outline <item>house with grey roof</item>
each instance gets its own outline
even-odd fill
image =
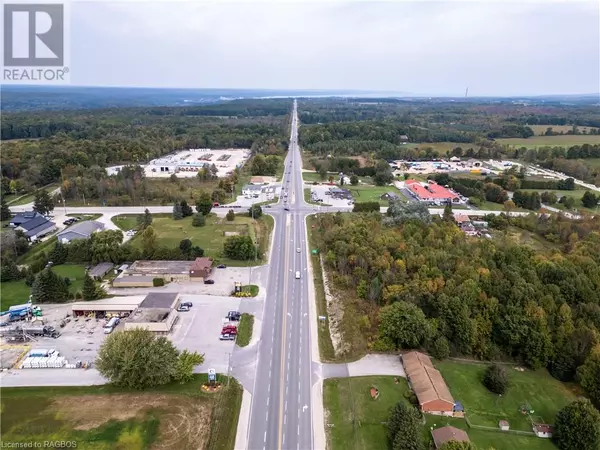
[[[10,219],[9,225],[12,227],[17,227],[37,217],[45,217],[37,211],[26,211],[17,214]]]
[[[94,232],[105,230],[105,226],[101,222],[95,221],[83,221],[85,222],[80,222],[64,230],[58,234],[58,240],[65,244],[75,240],[89,239]]]
[[[30,216],[30,220],[21,221],[21,218],[16,221],[21,223],[15,229],[22,231],[29,240],[34,241],[55,231],[57,228],[55,223],[50,221],[44,216],[38,213]]]

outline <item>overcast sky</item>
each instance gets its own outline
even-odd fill
[[[430,1],[362,2],[290,2],[283,0],[268,2],[220,2],[180,1],[78,2],[71,5],[71,82],[78,85],[213,88],[324,89],[351,89],[393,91],[431,95],[463,95],[468,85],[470,95],[520,95],[594,93],[600,91],[600,11],[597,1],[527,2],[504,1],[434,2]]]

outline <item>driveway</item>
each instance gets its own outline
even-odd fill
[[[364,376],[372,376],[383,375],[398,376],[407,378],[399,356],[397,355],[386,355],[370,354],[357,361],[345,364],[320,364],[320,374],[323,379],[332,378],[340,378]]]

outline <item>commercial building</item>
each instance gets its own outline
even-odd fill
[[[106,226],[102,223],[97,221],[83,221],[71,226],[58,234],[58,238],[59,242],[66,244],[74,240],[81,240],[90,238],[93,233],[104,230]]]
[[[242,191],[242,195],[247,196],[260,195],[262,192],[263,188],[259,185],[250,184],[243,187],[241,193]]]
[[[162,279],[166,282],[197,281],[202,281],[211,275],[213,262],[211,258],[205,257],[190,261],[150,261],[144,260],[136,261],[129,267],[123,270],[121,274],[113,280],[113,287],[153,287],[153,279],[158,278]]]
[[[353,197],[351,193],[348,189],[333,187],[334,188],[330,188],[328,192],[331,197],[337,199],[344,199],[351,200]]]
[[[53,232],[57,229],[56,224],[45,217],[37,214],[37,216],[18,225],[15,230],[21,230],[30,241],[34,241]]]
[[[105,263],[100,263],[91,268],[88,272],[89,275],[96,280],[99,280],[103,278],[114,266],[114,264],[109,262],[103,262]]]
[[[125,322],[124,331],[141,328],[154,332],[162,334],[167,334],[172,328],[178,317],[177,309],[179,305],[179,293],[149,293],[134,311],[130,315]]]
[[[403,355],[402,360],[409,383],[416,395],[419,403],[419,407],[422,412],[437,415],[454,416],[455,406],[454,400],[441,374],[433,365],[429,356],[419,352],[411,352]]]
[[[460,199],[457,194],[442,186],[430,180],[428,183],[424,183],[414,180],[408,180],[404,183],[407,188],[419,201],[435,203],[445,203],[450,202],[455,203],[459,203]]]
[[[72,303],[72,312],[75,317],[86,315],[92,315],[98,317],[104,317],[114,315],[125,316],[129,314],[137,308],[143,300],[145,296],[122,296],[90,301],[83,301]]]
[[[195,260],[190,267],[189,274],[190,280],[195,281],[202,281],[210,277],[212,271],[213,259],[206,257],[201,257],[195,259]]]

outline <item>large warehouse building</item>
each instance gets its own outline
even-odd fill
[[[448,189],[430,180],[428,183],[424,183],[414,180],[406,180],[405,185],[409,191],[422,202],[448,202],[459,203],[460,200],[459,196]]]
[[[139,305],[125,321],[125,331],[139,328],[143,328],[157,333],[166,334],[171,330],[178,317],[177,309],[179,305],[179,293],[149,293]]]
[[[439,415],[453,416],[455,409],[455,402],[441,374],[433,365],[429,356],[419,352],[411,352],[402,355],[402,361],[410,386],[415,393],[419,402],[419,406],[422,412]]]

